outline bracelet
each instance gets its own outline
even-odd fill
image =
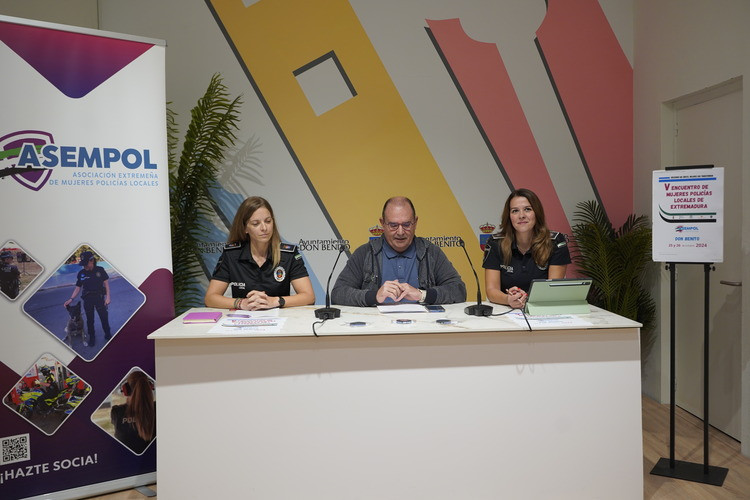
[[[239,305],[241,301],[241,298],[235,298],[233,308],[235,309],[239,309]]]

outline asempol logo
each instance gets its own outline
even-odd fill
[[[696,226],[687,226],[679,225],[675,227],[675,231],[677,232],[681,232],[688,231],[688,232],[693,231],[697,231],[700,229]]]
[[[63,186],[131,186],[142,187],[158,185],[157,164],[153,163],[149,149],[88,148],[81,146],[55,145],[52,134],[42,131],[19,131],[0,137],[0,178],[9,176],[24,186],[34,191],[38,191],[47,184]],[[49,180],[55,168],[76,169],[66,171],[70,174],[65,178]]]
[[[30,169],[22,168],[13,160],[17,158],[22,146],[26,144],[40,147],[54,142],[52,135],[46,132],[38,131],[20,131],[6,135],[0,139],[0,178],[10,176],[22,185],[32,190],[37,191],[45,185],[51,176],[52,170],[46,168]]]

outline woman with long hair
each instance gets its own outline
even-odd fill
[[[228,241],[212,275],[204,300],[207,307],[256,310],[313,304],[315,300],[312,284],[301,256],[294,245],[282,243],[271,205],[264,198],[255,196],[245,199],[236,212],[229,234]],[[223,296],[231,285],[231,297]],[[291,287],[295,288],[295,295],[291,295]]]
[[[552,231],[547,227],[542,203],[533,191],[522,188],[511,192],[505,203],[501,217],[500,230],[486,243],[484,261],[486,290],[488,299],[492,302],[509,306],[513,308],[524,308],[532,279],[556,279],[565,277],[566,267],[571,261],[566,238],[564,234]]]
[[[121,388],[121,392],[126,398],[126,403],[122,405],[116,405],[111,408],[110,418],[115,430],[115,438],[132,450],[135,454],[141,454],[156,436],[156,410],[152,383],[150,379],[144,372],[136,370],[130,373]]]

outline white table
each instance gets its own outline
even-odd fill
[[[413,325],[393,325],[393,316],[379,314],[375,308],[342,308],[342,316],[316,328],[320,337],[312,336],[313,306],[281,310],[288,319],[280,335],[208,335],[209,325],[183,325],[180,317],[148,336],[156,342],[157,399],[158,403],[157,474],[160,498],[169,499],[241,498],[278,499],[360,499],[643,498],[639,324],[599,309],[581,317],[592,325],[527,331],[505,317],[479,318],[464,315],[464,304],[446,305],[447,313],[398,314],[416,319]],[[437,316],[457,320],[457,325],[436,325]],[[366,327],[348,327],[349,321],[367,321]]]

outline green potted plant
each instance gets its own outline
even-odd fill
[[[573,261],[578,267],[582,275],[592,278],[593,282],[589,296],[589,303],[643,324],[641,332],[641,355],[643,360],[656,340],[653,336],[656,316],[656,305],[644,282],[655,265],[651,259],[652,233],[648,217],[631,214],[620,228],[614,228],[602,207],[595,201],[578,202],[573,218]]]
[[[169,194],[175,311],[177,315],[190,308],[202,305],[203,291],[201,280],[205,275],[201,263],[201,251],[198,244],[208,235],[207,221],[214,214],[209,189],[215,185],[219,166],[225,160],[226,152],[235,145],[239,119],[239,108],[242,103],[241,96],[231,98],[219,74],[214,74],[205,93],[191,111],[191,120],[184,137],[181,152],[178,159],[177,149],[179,141],[175,113],[167,107],[167,129],[170,190]]]

